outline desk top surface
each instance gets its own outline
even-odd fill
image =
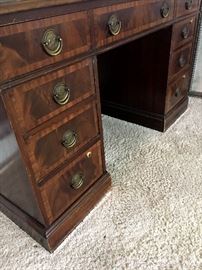
[[[43,7],[58,5],[75,3],[78,2],[82,2],[86,0],[0,0],[0,14],[4,14],[14,12],[25,10],[35,9]]]
[[[4,14],[16,12],[21,11],[29,10],[46,7],[56,6],[68,4],[74,4],[78,3],[79,4],[83,4],[87,3],[91,5],[98,3],[105,4],[113,4],[123,2],[129,2],[133,0],[85,0],[0,0],[0,14]],[[146,1],[144,0],[135,0],[138,1]]]

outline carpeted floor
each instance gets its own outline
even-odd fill
[[[135,270],[202,270],[202,99],[192,98],[187,112],[164,134],[139,126],[131,124],[105,116],[103,118],[107,166],[113,180],[113,187],[111,191],[54,253],[50,254],[42,248],[8,219],[0,213],[0,269],[52,270],[122,270],[126,269]]]

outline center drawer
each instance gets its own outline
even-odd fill
[[[54,169],[58,167],[69,158],[77,151],[82,147],[89,142],[94,138],[99,135],[98,119],[96,102],[92,102],[85,105],[80,106],[75,110],[65,112],[58,117],[54,118],[54,120],[44,129],[29,137],[29,138],[26,142],[26,152],[28,153],[28,157],[30,161],[30,165],[33,171],[36,181],[40,182],[44,176],[45,176],[49,173]]]
[[[88,59],[59,70],[40,77],[38,78],[15,87],[10,90],[5,92],[4,96],[4,100],[8,107],[11,108],[12,116],[20,127],[23,134],[48,120],[87,98],[95,93],[93,66],[92,59]]]
[[[70,206],[74,202],[97,180],[101,177],[103,173],[102,152],[102,145],[100,141],[94,145],[81,155],[68,166],[64,168],[44,185],[40,189],[42,200],[45,207],[46,214],[49,225]]]
[[[95,37],[96,41],[96,46],[100,47],[132,35],[159,25],[172,19],[174,15],[174,0],[149,0],[145,1],[134,1],[127,3],[119,4],[106,7],[98,8],[94,10]]]

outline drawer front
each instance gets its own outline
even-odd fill
[[[187,45],[189,46],[184,47],[181,49],[173,53],[172,58],[171,56],[171,61],[169,74],[169,78],[171,79],[175,76],[180,72],[189,67],[190,66],[191,56],[192,48],[192,44]]]
[[[93,138],[97,136],[99,132],[97,114],[97,108],[95,102],[81,107],[77,111],[73,110],[73,112],[65,112],[51,123],[48,128],[46,128],[32,136],[27,140],[27,151],[32,169],[34,173],[37,182],[41,181],[40,180],[54,169],[59,166]]]
[[[170,110],[183,98],[187,95],[189,86],[190,78],[190,72],[185,72],[184,74],[173,83],[168,86],[167,94],[166,99],[166,113]]]
[[[55,176],[42,186],[41,191],[41,195],[45,208],[49,225],[70,206],[74,202],[98,179],[102,176],[103,172],[102,156],[101,143],[99,142],[92,147],[84,153],[77,159],[68,166],[63,169]]]
[[[81,12],[35,21],[28,22],[20,24],[0,27],[0,81],[3,81],[24,73],[29,72],[34,70],[59,61],[71,57],[89,50],[90,44],[89,24],[88,24],[87,12]]]
[[[28,131],[51,118],[83,100],[91,95],[95,93],[92,59],[88,59],[60,70],[41,77],[38,79],[30,81],[6,92],[5,97],[5,101],[12,110],[13,117],[20,126],[23,133]]]
[[[96,42],[96,46],[100,47],[124,38],[153,27],[159,24],[161,24],[170,20],[173,18],[174,6],[174,0],[168,0],[164,1],[162,0],[150,0],[146,1],[133,1],[129,3],[120,4],[107,7],[99,8],[94,10],[95,36]]]
[[[172,36],[173,44],[173,49],[175,49],[179,47],[192,40],[194,35],[195,30],[196,18],[197,17],[189,17],[191,18],[187,19],[175,24],[173,28],[173,38]]]
[[[199,0],[176,0],[176,16],[181,16],[189,14],[192,12],[196,11],[199,7]]]

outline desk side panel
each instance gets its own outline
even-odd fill
[[[2,196],[22,210],[34,218],[41,223],[44,223],[40,212],[37,205],[29,180],[25,165],[22,160],[18,145],[15,137],[14,132],[9,121],[1,96],[0,97],[0,204],[1,202],[1,196]]]

